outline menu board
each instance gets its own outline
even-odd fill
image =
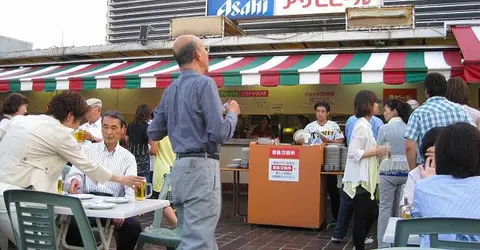
[[[227,102],[230,98],[236,100],[239,104],[241,109],[253,109],[257,112],[264,113],[268,113],[269,104],[268,100],[269,92],[268,90],[235,90],[233,91],[220,91],[219,94],[223,102]]]
[[[315,104],[321,101],[323,101],[327,102],[330,106],[330,107],[334,107],[338,106],[338,95],[336,92],[332,91],[316,91],[310,92],[312,91],[307,91],[305,92],[304,93],[304,98],[303,107],[306,108],[312,108],[316,105]]]
[[[417,89],[383,89],[383,102],[385,105],[387,101],[391,99],[398,99],[405,102],[411,99],[417,99]]]

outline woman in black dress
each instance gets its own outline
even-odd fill
[[[129,151],[135,156],[137,164],[137,176],[147,177],[147,182],[151,182],[150,169],[149,141],[147,134],[148,122],[151,116],[151,109],[145,104],[140,104],[137,108],[134,120],[127,126],[126,140],[128,147]]]

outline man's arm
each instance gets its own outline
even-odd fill
[[[338,124],[336,123],[335,122],[334,132],[333,130],[334,136],[334,140],[329,140],[330,143],[343,143],[344,139],[344,136]]]
[[[217,143],[223,143],[232,138],[234,132],[236,127],[238,117],[238,113],[233,110],[229,110],[224,120],[222,113],[223,107],[218,92],[218,88],[212,79],[209,79],[209,83],[205,84],[203,90],[201,90],[201,97],[200,99],[201,109],[204,115],[207,128],[207,132],[209,135],[209,141]]]
[[[406,141],[406,149],[407,159],[410,171],[411,170],[413,170],[416,166],[416,142],[412,140],[408,139]]]
[[[419,125],[421,121],[421,120],[418,115],[418,112],[414,112],[410,117],[407,125],[405,133],[406,143],[405,148],[406,146],[406,152],[409,169],[412,170],[416,167],[416,144],[417,140],[421,140],[419,138],[419,129],[420,131]]]
[[[66,182],[68,186],[71,191],[71,193],[76,193],[78,192],[77,188],[82,188],[83,186],[83,191],[86,192],[87,192],[85,185],[85,183],[83,183],[83,181],[85,177],[84,173],[79,170],[79,169],[72,165],[72,166],[66,179]],[[75,187],[72,187],[72,183],[75,186]],[[71,182],[77,182],[76,184]],[[74,189],[72,190],[71,190],[72,188]]]
[[[165,137],[168,133],[166,116],[164,108],[165,98],[166,91],[165,91],[160,103],[157,107],[154,112],[154,118],[148,127],[147,132],[149,139],[153,141],[159,141]]]

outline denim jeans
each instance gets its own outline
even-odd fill
[[[340,206],[338,216],[337,223],[335,226],[333,233],[333,238],[339,239],[343,239],[344,238],[346,234],[351,220],[353,215],[353,199],[351,199],[342,189],[341,194]]]

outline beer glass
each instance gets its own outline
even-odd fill
[[[60,177],[57,182],[57,192],[58,194],[62,194],[63,190],[63,181]]]
[[[81,143],[85,142],[86,132],[86,131],[87,130],[79,129],[75,132],[74,136],[78,143]]]
[[[151,183],[147,183],[146,180],[140,185],[135,187],[135,199],[138,201],[143,201],[147,199],[148,198],[150,198],[153,192],[153,188]],[[149,189],[150,191],[147,190]]]

